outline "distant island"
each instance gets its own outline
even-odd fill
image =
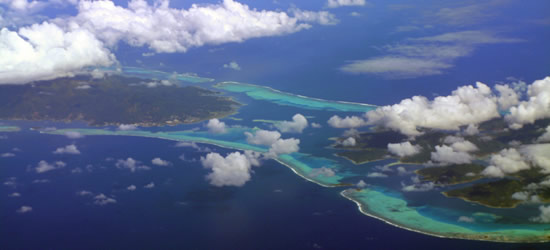
[[[491,120],[480,124],[479,129],[480,133],[476,135],[464,135],[463,139],[474,144],[477,149],[471,153],[474,158],[472,163],[439,165],[434,163],[415,171],[422,181],[430,181],[439,186],[445,186],[449,189],[443,192],[444,196],[457,198],[489,207],[500,208],[513,208],[523,201],[514,197],[513,195],[529,189],[529,184],[543,182],[549,175],[536,168],[530,168],[499,178],[491,178],[481,173],[488,166],[488,157],[516,144],[529,145],[544,133],[544,129],[550,124],[550,119],[542,119],[517,130],[508,129],[505,121],[501,118]],[[419,148],[418,153],[401,157],[390,153],[388,143],[400,143],[407,140],[406,136],[394,131],[384,130],[361,133],[355,136],[356,144],[347,146],[343,143],[348,137],[337,138],[333,148],[344,150],[335,154],[349,160],[357,165],[389,158],[397,159],[397,163],[425,165],[431,160],[431,153],[436,145],[442,145],[446,138],[455,134],[442,131],[425,129],[423,134],[415,138],[414,142]],[[543,203],[550,202],[550,187],[543,186],[537,190],[538,201]],[[453,188],[456,184],[466,184],[459,187]]]
[[[213,118],[223,117],[234,113],[241,104],[228,97],[220,96],[220,93],[197,87],[189,86],[183,87],[167,81],[148,80],[118,75],[111,75],[98,80],[88,76],[79,76],[71,78],[62,78],[23,85],[0,85],[0,119],[7,120],[40,120],[71,121],[80,120],[96,126],[128,124],[133,124],[141,126],[158,126],[194,123]]]

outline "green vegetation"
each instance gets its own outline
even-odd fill
[[[65,121],[82,120],[94,125],[125,124],[137,124],[143,126],[173,125],[183,123],[191,123],[222,116],[228,115],[234,112],[240,104],[229,98],[220,96],[216,92],[196,87],[165,86],[161,85],[153,88],[145,86],[146,81],[139,78],[132,78],[114,75],[98,80],[87,77],[63,78],[26,85],[6,85],[0,86],[0,119],[47,120]]]
[[[372,161],[384,159],[387,154],[387,150],[375,148],[367,148],[369,149],[359,150],[352,150],[338,153],[335,155],[343,157],[350,160],[351,161],[355,164],[361,164],[366,163]]]
[[[504,179],[496,181],[478,184],[459,189],[451,190],[443,193],[449,197],[455,197],[463,199],[467,201],[475,202],[486,206],[500,208],[512,208],[518,205],[522,201],[512,198],[512,195],[517,192],[522,191],[524,186],[519,180],[513,179]]]
[[[416,173],[421,176],[424,181],[432,181],[439,184],[450,185],[470,182],[483,178],[480,174],[483,170],[485,166],[477,164],[460,164],[458,165],[452,165],[437,167],[430,167],[417,170]]]

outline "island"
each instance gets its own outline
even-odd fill
[[[241,104],[228,97],[223,96],[217,92],[193,86],[180,86],[176,83],[117,75],[110,75],[100,79],[95,79],[89,76],[78,76],[70,78],[62,78],[23,85],[0,85],[0,120],[26,120],[83,121],[95,126],[130,124],[142,126],[161,126],[193,123],[215,118],[220,118],[235,113]]]

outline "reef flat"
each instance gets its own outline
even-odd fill
[[[332,101],[298,95],[284,92],[268,87],[244,83],[234,82],[222,82],[215,85],[213,87],[230,92],[239,93],[243,93],[253,99],[269,101],[281,105],[291,106],[304,109],[349,112],[366,112],[374,109],[378,106],[368,104],[356,103],[352,102]]]

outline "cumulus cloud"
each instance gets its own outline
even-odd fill
[[[361,180],[355,185],[356,187],[361,189],[366,187],[368,185],[362,180]]]
[[[57,162],[51,164],[43,160],[41,161],[40,161],[35,169],[36,173],[43,173],[47,172],[61,168],[65,167],[66,165],[65,163],[61,161],[57,161]]]
[[[478,82],[475,87],[470,85],[459,87],[448,96],[440,96],[431,101],[422,96],[416,96],[402,100],[399,104],[380,107],[375,110],[366,112],[367,124],[382,126],[400,132],[405,135],[412,136],[416,136],[421,134],[417,127],[458,131],[462,125],[477,124],[500,116],[498,110],[496,98],[492,93],[489,87],[482,83]]]
[[[155,183],[153,182],[149,183],[144,186],[144,188],[149,189],[151,189],[155,187]]]
[[[21,194],[17,192],[14,192],[8,195],[10,197],[21,197]]]
[[[85,136],[80,133],[75,131],[68,131],[70,132],[65,132],[64,134],[67,138],[72,139],[77,139],[82,138]]]
[[[527,145],[520,148],[520,150],[523,155],[525,160],[529,162],[533,165],[542,169],[542,172],[546,174],[550,173],[550,142],[545,144],[537,144]]]
[[[545,131],[544,134],[542,134],[538,139],[537,137],[537,142],[550,142],[550,126],[548,126]]]
[[[540,214],[541,215],[531,218],[531,221],[542,223],[549,223],[550,221],[550,206],[539,206]]]
[[[475,222],[475,219],[471,217],[465,216],[460,216],[457,220],[458,222],[473,223]]]
[[[79,196],[89,196],[93,195],[93,193],[89,191],[85,190],[80,190],[82,191],[78,191],[76,194]]]
[[[131,185],[126,188],[126,189],[130,191],[134,191],[138,188],[134,185]]]
[[[497,91],[499,94],[498,100],[498,104],[501,110],[507,110],[511,107],[518,104],[519,102],[519,97],[520,97],[516,91],[508,85],[506,85],[496,84],[494,87]]]
[[[223,68],[231,69],[239,71],[241,70],[241,68],[237,62],[236,61],[232,61],[228,63],[223,65]]]
[[[409,185],[405,185],[403,182],[401,183],[402,187],[402,191],[407,192],[422,192],[429,191],[435,188],[435,186],[434,182],[421,182],[417,175],[413,177],[411,177],[411,179],[413,183]]]
[[[365,6],[367,2],[364,0],[328,0],[326,5],[330,8],[335,8],[345,6]]]
[[[0,154],[0,157],[4,158],[15,157],[15,154],[10,152],[6,152],[8,153],[4,153]]]
[[[308,122],[306,118],[302,115],[300,114],[296,114],[292,117],[292,121],[283,121],[276,124],[275,123],[275,127],[284,133],[302,133],[303,130],[308,126]]]
[[[462,140],[464,141],[459,141],[455,142],[450,145],[453,150],[455,151],[462,152],[470,152],[477,151],[478,149],[478,147],[474,144],[466,140]]]
[[[528,100],[520,102],[519,105],[510,108],[510,113],[505,116],[506,121],[507,121],[512,129],[517,129],[522,128],[524,124],[533,124],[537,119],[550,118],[550,77],[547,77],[541,80],[536,80],[533,84],[529,85],[527,93],[528,95]]]
[[[80,152],[76,146],[76,145],[73,144],[58,148],[52,153],[57,154],[80,154]]]
[[[55,24],[45,22],[43,23],[21,28],[16,32],[3,27],[0,32],[0,84],[21,84],[39,80],[47,80],[59,77],[71,76],[87,67],[94,66],[109,66],[115,61],[114,57],[93,34],[86,30],[76,26],[69,31],[65,31]]]
[[[339,116],[335,115],[329,119],[327,123],[332,127],[337,128],[354,128],[361,127],[366,125],[366,121],[363,119],[359,117],[355,116],[347,116],[344,118],[340,118]]]
[[[213,171],[207,175],[206,178],[210,183],[212,185],[220,187],[225,186],[243,186],[251,177],[251,167],[256,165],[257,161],[251,160],[247,154],[242,154],[239,152],[233,152],[224,157],[217,153],[210,153],[200,159],[204,168],[210,169]]]
[[[112,46],[122,39],[132,46],[147,46],[156,52],[184,52],[193,47],[198,47],[207,44],[214,45],[231,42],[241,42],[253,38],[284,35],[300,31],[311,27],[310,23],[330,24],[335,22],[335,17],[327,12],[312,12],[293,9],[290,14],[283,12],[252,9],[247,5],[231,0],[226,0],[216,4],[194,4],[188,9],[181,9],[169,8],[169,1],[160,1],[152,6],[142,0],[133,0],[128,3],[128,8],[116,5],[110,1],[90,1],[82,0],[78,6],[79,15],[69,20],[90,30],[108,44]]]
[[[281,135],[279,132],[275,131],[261,130],[257,130],[253,134],[249,132],[245,132],[245,134],[247,138],[247,142],[251,144],[270,146],[280,139]]]
[[[127,169],[131,172],[133,173],[139,170],[150,170],[151,168],[145,165],[142,165],[141,162],[130,157],[126,159],[127,160],[121,159],[117,160],[117,163],[114,165],[118,168],[121,169]]]
[[[316,168],[311,171],[308,176],[314,178],[319,176],[330,177],[335,176],[335,171],[330,168],[326,167],[322,167],[320,168]]]
[[[166,160],[164,160],[158,157],[154,158],[151,162],[153,165],[162,166],[170,166],[172,163]]]
[[[355,138],[351,137],[346,138],[348,139],[343,140],[341,144],[346,147],[351,147],[356,145],[356,141]]]
[[[519,151],[514,148],[510,148],[508,149],[504,149],[497,154],[493,155],[490,160],[490,165],[483,170],[482,174],[491,177],[504,177],[505,174],[515,173],[521,170],[529,169],[528,163],[524,160]]]
[[[269,156],[275,156],[281,154],[288,154],[292,153],[297,152],[299,151],[299,147],[300,139],[290,138],[288,139],[279,139],[274,143],[271,146],[268,153]]]
[[[119,125],[117,129],[123,131],[133,130],[137,129],[137,126],[133,124],[123,124]]]
[[[311,123],[312,128],[322,128],[322,125],[318,123],[312,122],[314,123]]]
[[[226,125],[224,122],[220,122],[218,119],[214,118],[214,119],[209,120],[206,126],[208,129],[210,133],[215,133],[217,134],[226,132]]]
[[[420,152],[422,148],[418,145],[412,145],[408,140],[407,142],[399,143],[389,143],[387,146],[389,152],[400,157],[403,157],[417,154]]]
[[[459,151],[455,149],[452,147],[445,145],[440,145],[442,146],[436,145],[438,146],[435,146],[436,151],[431,153],[431,160],[437,162],[445,164],[460,164],[471,163],[472,159],[472,156],[467,153],[468,152]]]
[[[367,177],[370,178],[384,178],[388,177],[388,175],[383,173],[377,172],[372,172],[368,174]]]
[[[95,205],[104,206],[109,204],[113,204],[117,202],[114,198],[106,196],[106,195],[102,193],[93,197],[94,203]]]
[[[34,209],[30,206],[21,206],[20,208],[16,210],[16,212],[21,214],[30,212]]]

